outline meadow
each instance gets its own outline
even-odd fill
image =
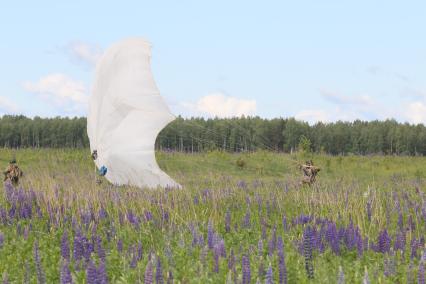
[[[2,186],[0,194],[0,275],[5,283],[424,283],[426,219],[426,157],[366,156],[334,156],[298,153],[292,154],[265,152],[234,154],[219,152],[195,154],[157,152],[157,160],[161,168],[182,185],[183,189],[160,189],[154,190],[114,186],[104,180],[99,185],[96,181],[95,168],[88,149],[27,149],[19,150],[1,149],[0,164],[4,168],[14,154],[25,174],[17,188],[8,184]],[[312,159],[321,169],[315,186],[300,186],[301,174],[298,165],[307,159]],[[237,166],[237,160],[242,160],[245,166]]]

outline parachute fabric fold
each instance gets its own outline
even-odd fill
[[[146,40],[139,38],[133,38],[119,42],[107,49],[97,65],[92,94],[90,98],[87,122],[87,130],[90,142],[91,151],[97,150],[98,158],[94,161],[99,169],[104,165],[107,169],[106,177],[111,183],[121,185],[127,184],[139,187],[181,187],[159,168],[155,158],[155,141],[158,134],[166,125],[175,119],[160,94],[153,77],[150,66],[151,52],[151,46]]]

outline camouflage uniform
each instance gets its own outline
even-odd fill
[[[9,180],[13,185],[17,185],[19,182],[19,178],[23,176],[23,172],[22,171],[14,161],[11,161],[8,166],[4,172],[4,181],[5,181]]]
[[[306,184],[311,185],[315,182],[316,178],[316,176],[320,170],[320,168],[314,166],[312,160],[308,161],[307,160],[305,165],[301,165],[300,168],[303,172],[303,175],[302,184]]]

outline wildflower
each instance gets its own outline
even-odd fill
[[[161,262],[159,257],[157,257],[156,274],[156,283],[159,284],[163,284],[164,282],[164,280],[163,275]]]
[[[250,262],[249,257],[245,255],[243,255],[242,260],[242,271],[243,273],[242,284],[249,284],[251,281],[251,277]]]
[[[386,253],[389,252],[391,239],[388,234],[386,229],[380,233],[378,238],[378,242],[377,247],[378,245],[378,251],[382,253]]]
[[[266,274],[265,280],[265,284],[273,284],[273,273],[271,265],[270,264]]]
[[[310,226],[308,226],[304,233],[303,243],[303,247],[305,260],[305,267],[307,274],[308,278],[312,279],[313,277],[314,279],[314,270],[312,261],[313,257],[312,250],[313,249],[312,230]]]
[[[123,243],[121,239],[120,238],[117,242],[117,250],[120,254],[123,250]]]
[[[79,232],[78,231],[74,238],[73,249],[73,257],[75,261],[77,261],[81,260],[84,252],[84,249],[81,236]]]
[[[61,284],[69,284],[73,283],[72,280],[71,272],[69,268],[68,262],[66,261],[65,260],[62,264],[61,270],[60,273],[60,278]]]
[[[103,261],[102,259],[97,270],[97,284],[107,284],[108,282],[106,270],[104,259]]]
[[[208,226],[208,237],[207,235],[208,241],[208,248],[211,249],[212,249],[214,244],[213,241],[214,233],[212,223],[213,222],[209,221]]]
[[[68,261],[70,260],[70,251],[68,237],[67,231],[64,231],[64,232],[61,239],[61,256]]]
[[[213,251],[214,261],[214,272],[218,273],[219,271],[219,259],[220,255],[219,246],[217,245],[216,244]]]
[[[152,276],[153,276],[152,266],[150,261],[148,261],[145,271],[144,278],[144,284],[152,284],[153,282]]]
[[[38,242],[36,241],[34,245],[34,258],[36,267],[37,279],[37,280],[39,284],[46,283],[45,275],[43,270],[39,253]]]
[[[98,275],[96,267],[92,260],[90,260],[87,267],[86,272],[86,283],[89,284],[97,284],[97,279]]]
[[[283,283],[286,284],[287,282],[287,269],[286,267],[284,254],[283,241],[281,237],[281,235],[278,239],[277,244],[278,253],[279,261],[279,283]]]
[[[421,260],[419,264],[418,275],[418,283],[421,284],[425,284],[425,263],[422,261]]]
[[[250,211],[248,208],[247,210],[244,218],[243,227],[248,228],[249,228],[251,224],[250,218],[251,216]]]

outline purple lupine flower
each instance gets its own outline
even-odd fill
[[[237,182],[237,187],[241,188],[242,189],[246,189],[247,187],[247,183],[243,180],[241,180]]]
[[[288,229],[287,219],[285,215],[283,215],[283,217],[282,222],[284,231],[287,231]]]
[[[225,243],[223,239],[222,239],[218,242],[217,246],[218,245],[219,252],[221,257],[226,258],[226,252]]]
[[[274,243],[272,237],[268,242],[268,253],[271,258],[274,252]]]
[[[357,229],[355,235],[355,240],[357,249],[357,253],[358,257],[361,257],[363,254],[364,249],[363,246],[363,240],[358,228]]]
[[[386,253],[389,252],[390,248],[391,239],[389,235],[388,234],[386,229],[385,229],[379,234],[377,246],[378,246],[378,251],[382,253]]]
[[[279,265],[279,283],[287,284],[287,270],[285,262],[284,252],[283,245],[283,241],[281,237],[279,237],[278,240],[277,245],[278,249]]]
[[[86,273],[86,283],[89,284],[97,284],[97,279],[98,275],[96,266],[95,265],[92,260],[90,260],[87,266]]]
[[[276,227],[276,224],[273,229],[271,239],[273,247],[274,251],[275,250],[277,243]]]
[[[400,251],[404,252],[405,251],[406,241],[406,235],[405,231],[402,231],[398,232],[395,238],[394,249],[396,251],[400,250]]]
[[[94,252],[94,247],[93,243],[90,242],[87,238],[83,236],[81,239],[83,246],[83,255],[86,261],[87,262],[88,262],[91,256],[92,252]]]
[[[264,219],[262,217],[261,222],[262,238],[262,239],[266,240],[267,238],[266,227],[266,223]]]
[[[148,222],[153,220],[153,216],[151,211],[145,210],[144,215],[147,222]]]
[[[270,264],[266,274],[265,280],[265,284],[273,284],[273,273],[271,265]]]
[[[326,235],[326,239],[328,242],[332,250],[335,254],[339,255],[340,251],[339,238],[338,240],[337,232],[337,228],[335,223],[333,222],[329,222],[327,228]]]
[[[218,245],[215,245],[214,250],[213,248],[214,264],[214,271],[215,273],[219,273],[219,264],[220,250]]]
[[[3,246],[4,240],[4,235],[1,231],[0,233],[0,250]]]
[[[249,257],[245,255],[243,255],[242,260],[242,273],[243,275],[242,280],[242,284],[250,284],[251,280],[251,276],[250,261]]]
[[[96,239],[96,250],[99,258],[103,260],[105,260],[106,254],[104,248],[102,246],[102,241],[101,237],[97,236]]]
[[[61,256],[68,261],[70,260],[70,251],[68,237],[67,231],[64,231],[64,232],[61,239]]]
[[[344,239],[346,246],[349,250],[353,249],[353,248],[355,245],[355,239],[354,237],[355,233],[355,229],[353,225],[352,220],[349,225],[346,229],[344,235]]]
[[[30,232],[29,226],[25,226],[23,234],[24,239],[27,240],[29,235],[29,230]]]
[[[243,227],[248,228],[249,228],[251,224],[250,218],[251,216],[250,211],[248,208],[247,210],[244,218]]]
[[[123,243],[121,239],[120,238],[117,242],[117,251],[120,253],[122,253],[123,249]]]
[[[34,259],[36,267],[37,276],[37,280],[39,284],[46,283],[46,280],[44,272],[42,268],[41,259],[40,259],[38,243],[37,240],[34,245]]]
[[[106,270],[105,262],[102,260],[99,265],[99,266],[97,270],[97,284],[107,284],[108,282],[108,280]]]
[[[313,259],[313,252],[312,254],[313,246],[313,241],[312,230],[310,226],[309,226],[305,229],[303,239],[303,248],[305,260],[305,267],[307,274],[308,278],[312,279],[313,277],[314,279],[314,270],[312,261]]]
[[[137,257],[138,261],[142,260],[143,254],[143,247],[141,243],[138,243],[137,252]]]
[[[130,262],[130,268],[136,268],[137,264],[137,258],[135,254],[132,254],[132,258]]]
[[[229,209],[228,209],[225,216],[225,230],[228,234],[231,230],[231,215]]]
[[[82,244],[81,236],[80,232],[77,232],[74,238],[73,249],[73,257],[75,261],[78,261],[82,259],[84,251],[83,242]]]
[[[401,232],[403,229],[403,217],[401,212],[399,210],[398,217],[398,226]]]
[[[410,258],[412,259],[417,257],[417,250],[418,246],[419,246],[415,236],[411,239],[410,248],[411,246],[411,251]]]
[[[153,282],[153,275],[152,266],[150,261],[148,261],[145,271],[144,278],[144,284],[152,284]]]
[[[61,284],[69,284],[73,283],[72,280],[71,272],[69,268],[69,265],[67,261],[64,261],[61,268],[60,275],[60,280]]]
[[[213,241],[214,235],[213,226],[211,221],[209,221],[208,226],[208,237],[207,235],[208,241],[208,248],[211,249],[212,249],[214,245]]]
[[[164,280],[163,275],[161,262],[159,257],[157,257],[156,274],[156,283],[159,284],[163,284],[164,282]]]
[[[425,265],[423,261],[421,261],[419,265],[418,274],[418,283],[421,284],[425,284],[425,269],[424,267]]]

